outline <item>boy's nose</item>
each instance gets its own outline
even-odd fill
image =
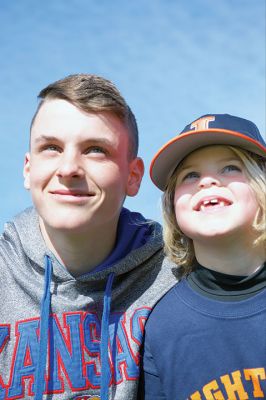
[[[70,178],[76,177],[80,177],[84,176],[84,170],[81,164],[81,162],[78,156],[74,154],[62,154],[57,170],[57,176],[62,177],[60,178],[65,178],[72,177]]]
[[[199,187],[202,188],[214,186],[219,186],[221,185],[220,180],[212,176],[205,176],[201,178],[199,182]]]

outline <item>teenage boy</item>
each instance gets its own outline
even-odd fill
[[[171,264],[163,263],[160,226],[147,220],[138,213],[128,211],[123,205],[126,196],[135,196],[138,192],[144,170],[143,161],[137,156],[138,134],[135,117],[116,87],[109,81],[93,75],[80,74],[70,76],[51,84],[40,92],[40,102],[31,125],[30,151],[26,154],[24,170],[25,187],[31,191],[34,207],[26,210],[15,218],[13,222],[7,224],[0,240],[0,271],[1,275],[0,292],[1,309],[0,330],[0,399],[102,399],[136,400],[139,374],[139,351],[142,341],[144,324],[152,307],[175,282]]]

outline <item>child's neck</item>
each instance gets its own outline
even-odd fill
[[[231,275],[248,276],[255,272],[266,260],[265,250],[263,245],[255,247],[246,243],[240,243],[240,241],[232,242],[225,242],[218,239],[216,243],[213,239],[209,244],[204,243],[194,242],[195,255],[198,262],[204,267],[223,273]]]

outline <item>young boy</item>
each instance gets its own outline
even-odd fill
[[[144,169],[142,160],[137,156],[138,144],[138,132],[134,115],[117,89],[110,81],[93,75],[81,74],[67,77],[50,85],[41,91],[39,105],[31,125],[30,151],[26,154],[24,171],[25,187],[31,191],[34,206],[17,216],[13,222],[7,224],[0,240],[0,269],[1,273],[0,294],[1,309],[0,330],[0,399],[101,399],[134,400],[136,396],[139,373],[139,348],[142,342],[144,324],[151,309],[158,300],[175,282],[170,263],[163,262],[160,228],[157,224],[145,220],[140,214],[122,208],[126,196],[135,196],[139,189]]]
[[[266,146],[257,128],[252,122],[235,116],[218,114],[204,116],[190,124],[180,134],[165,145],[155,156],[151,165],[151,179],[163,192],[163,207],[165,223],[164,235],[166,252],[179,266],[180,282],[164,296],[151,313],[146,325],[144,364],[145,400],[162,400],[240,400],[265,398],[266,392],[266,289]]]

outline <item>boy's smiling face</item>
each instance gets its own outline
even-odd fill
[[[30,153],[26,154],[24,172],[26,188],[30,189],[34,204],[44,224],[51,229],[56,229],[81,233],[90,231],[96,228],[107,229],[117,222],[124,199],[126,195],[133,196],[137,194],[143,172],[143,165],[140,159],[129,160],[129,139],[127,129],[117,117],[108,113],[86,113],[64,100],[56,99],[45,101],[38,112],[32,128]]]
[[[252,225],[258,210],[258,203],[255,194],[250,185],[246,175],[244,165],[231,149],[224,146],[217,145],[205,147],[195,151],[188,156],[184,160],[177,170],[177,177],[174,201],[175,212],[178,225],[185,235],[195,241],[202,241],[215,237],[220,237],[237,233],[249,237],[254,236]]]

